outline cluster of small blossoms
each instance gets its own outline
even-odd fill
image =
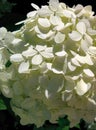
[[[73,6],[72,8],[68,7],[65,3],[61,3],[57,0],[50,0],[48,5],[42,6],[40,9],[37,5],[33,4],[32,5],[35,9],[35,11],[32,11],[27,14],[27,19],[19,23],[24,23],[20,30],[12,33],[8,32],[5,28],[0,28],[0,76],[0,84],[1,92],[7,97],[11,98],[11,106],[16,115],[19,115],[21,119],[21,124],[25,125],[35,123],[38,127],[43,125],[46,119],[54,123],[58,118],[62,116],[67,115],[73,126],[78,123],[81,118],[84,118],[86,121],[91,122],[96,118],[96,90],[95,86],[96,82],[96,17],[90,5],[84,7],[81,5]],[[1,34],[2,30],[4,33]]]

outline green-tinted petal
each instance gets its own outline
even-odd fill
[[[65,34],[63,34],[59,32],[58,32],[54,38],[55,42],[58,43],[62,43],[65,39]]]
[[[82,96],[83,95],[87,92],[89,92],[87,91],[91,88],[91,84],[89,83],[85,83],[82,78],[81,80],[77,82],[77,87],[76,85],[75,89],[78,95]]]

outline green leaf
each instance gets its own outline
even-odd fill
[[[63,130],[61,129],[63,128],[59,127],[55,130]]]
[[[69,130],[69,126],[64,126],[66,127],[62,128],[62,130]]]
[[[9,67],[10,67],[12,63],[11,64],[10,60],[8,60],[5,65],[7,69]]]
[[[59,126],[63,128],[65,126],[69,126],[70,124],[69,119],[68,121],[67,116],[63,117],[65,118],[59,118],[58,122]]]
[[[79,129],[80,129],[80,125],[78,123],[75,127]]]
[[[4,102],[0,96],[0,110],[6,110],[7,108]]]
[[[33,130],[44,130],[43,126],[38,128],[35,126],[34,126]]]

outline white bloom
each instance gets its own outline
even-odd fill
[[[18,62],[16,63],[24,61],[24,59],[22,55],[20,54],[14,54],[10,57],[10,61],[13,62]]]
[[[49,26],[51,25],[48,19],[44,18],[39,18],[38,20],[38,24],[45,28],[51,27]]]
[[[65,39],[65,35],[59,32],[58,32],[54,38],[54,40],[57,44],[60,43],[64,42]]]
[[[56,11],[57,10],[59,5],[59,1],[57,0],[50,0],[49,2],[49,6],[52,11]]]
[[[5,36],[7,32],[7,29],[3,27],[1,27],[0,30],[0,40],[2,40]]]
[[[79,40],[81,43],[81,48],[85,53],[86,51],[89,47],[90,46],[93,44],[93,38],[92,40],[91,35],[90,37],[87,33],[87,28],[84,22],[80,21],[82,22],[78,22],[76,26],[77,31],[72,31],[72,33],[69,33],[69,37],[74,41],[78,42]]]
[[[48,120],[53,123],[57,121],[60,116],[67,115],[73,125],[77,124],[81,118],[84,118],[86,121],[91,122],[96,118],[96,86],[95,88],[96,77],[96,17],[90,5],[84,7],[81,5],[74,6],[73,8],[68,7],[65,3],[61,3],[57,0],[50,0],[48,5],[41,6],[41,8],[37,5],[31,4],[35,11],[28,12],[26,20],[22,21],[16,24],[24,24],[20,29],[14,32],[8,32],[5,27],[0,28],[0,92],[11,100],[11,106],[16,115],[20,116],[21,119],[20,122],[23,125],[31,124],[35,123],[39,127],[43,125],[46,120]]]
[[[91,84],[89,83],[85,83],[81,78],[81,80],[77,82],[77,87],[76,85],[75,89],[78,95],[82,96],[83,95],[87,92],[89,92],[87,91],[91,88]]]
[[[30,65],[28,61],[26,62],[22,62],[19,67],[18,72],[20,73],[24,73],[28,72],[29,68],[29,64]]]

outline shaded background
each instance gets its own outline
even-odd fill
[[[34,3],[40,6],[43,5],[48,4],[46,3],[50,0],[21,0],[23,1],[19,0],[7,0],[10,2],[14,2],[18,4],[13,8],[13,11],[18,13],[25,14],[31,10],[32,10],[32,8],[30,4],[30,3]],[[96,8],[96,1],[94,0],[60,0],[58,1],[63,2],[70,6],[74,5],[75,3],[75,5],[78,4],[89,5],[89,4],[93,6],[93,10],[95,10]]]
[[[11,12],[12,13],[8,13],[6,14],[1,18],[0,19],[0,26],[5,26],[8,30],[12,31],[19,28],[19,26],[15,26],[15,23],[25,19],[26,18],[26,14],[34,9],[32,8],[31,3],[35,3],[36,4],[40,7],[41,5],[45,5],[47,4],[49,0],[7,0],[12,3],[16,3],[15,7],[14,5]],[[96,13],[96,0],[60,0],[58,1],[66,3],[68,6],[72,7],[74,5],[81,4],[85,6],[86,5],[92,5],[93,11],[95,11]]]

